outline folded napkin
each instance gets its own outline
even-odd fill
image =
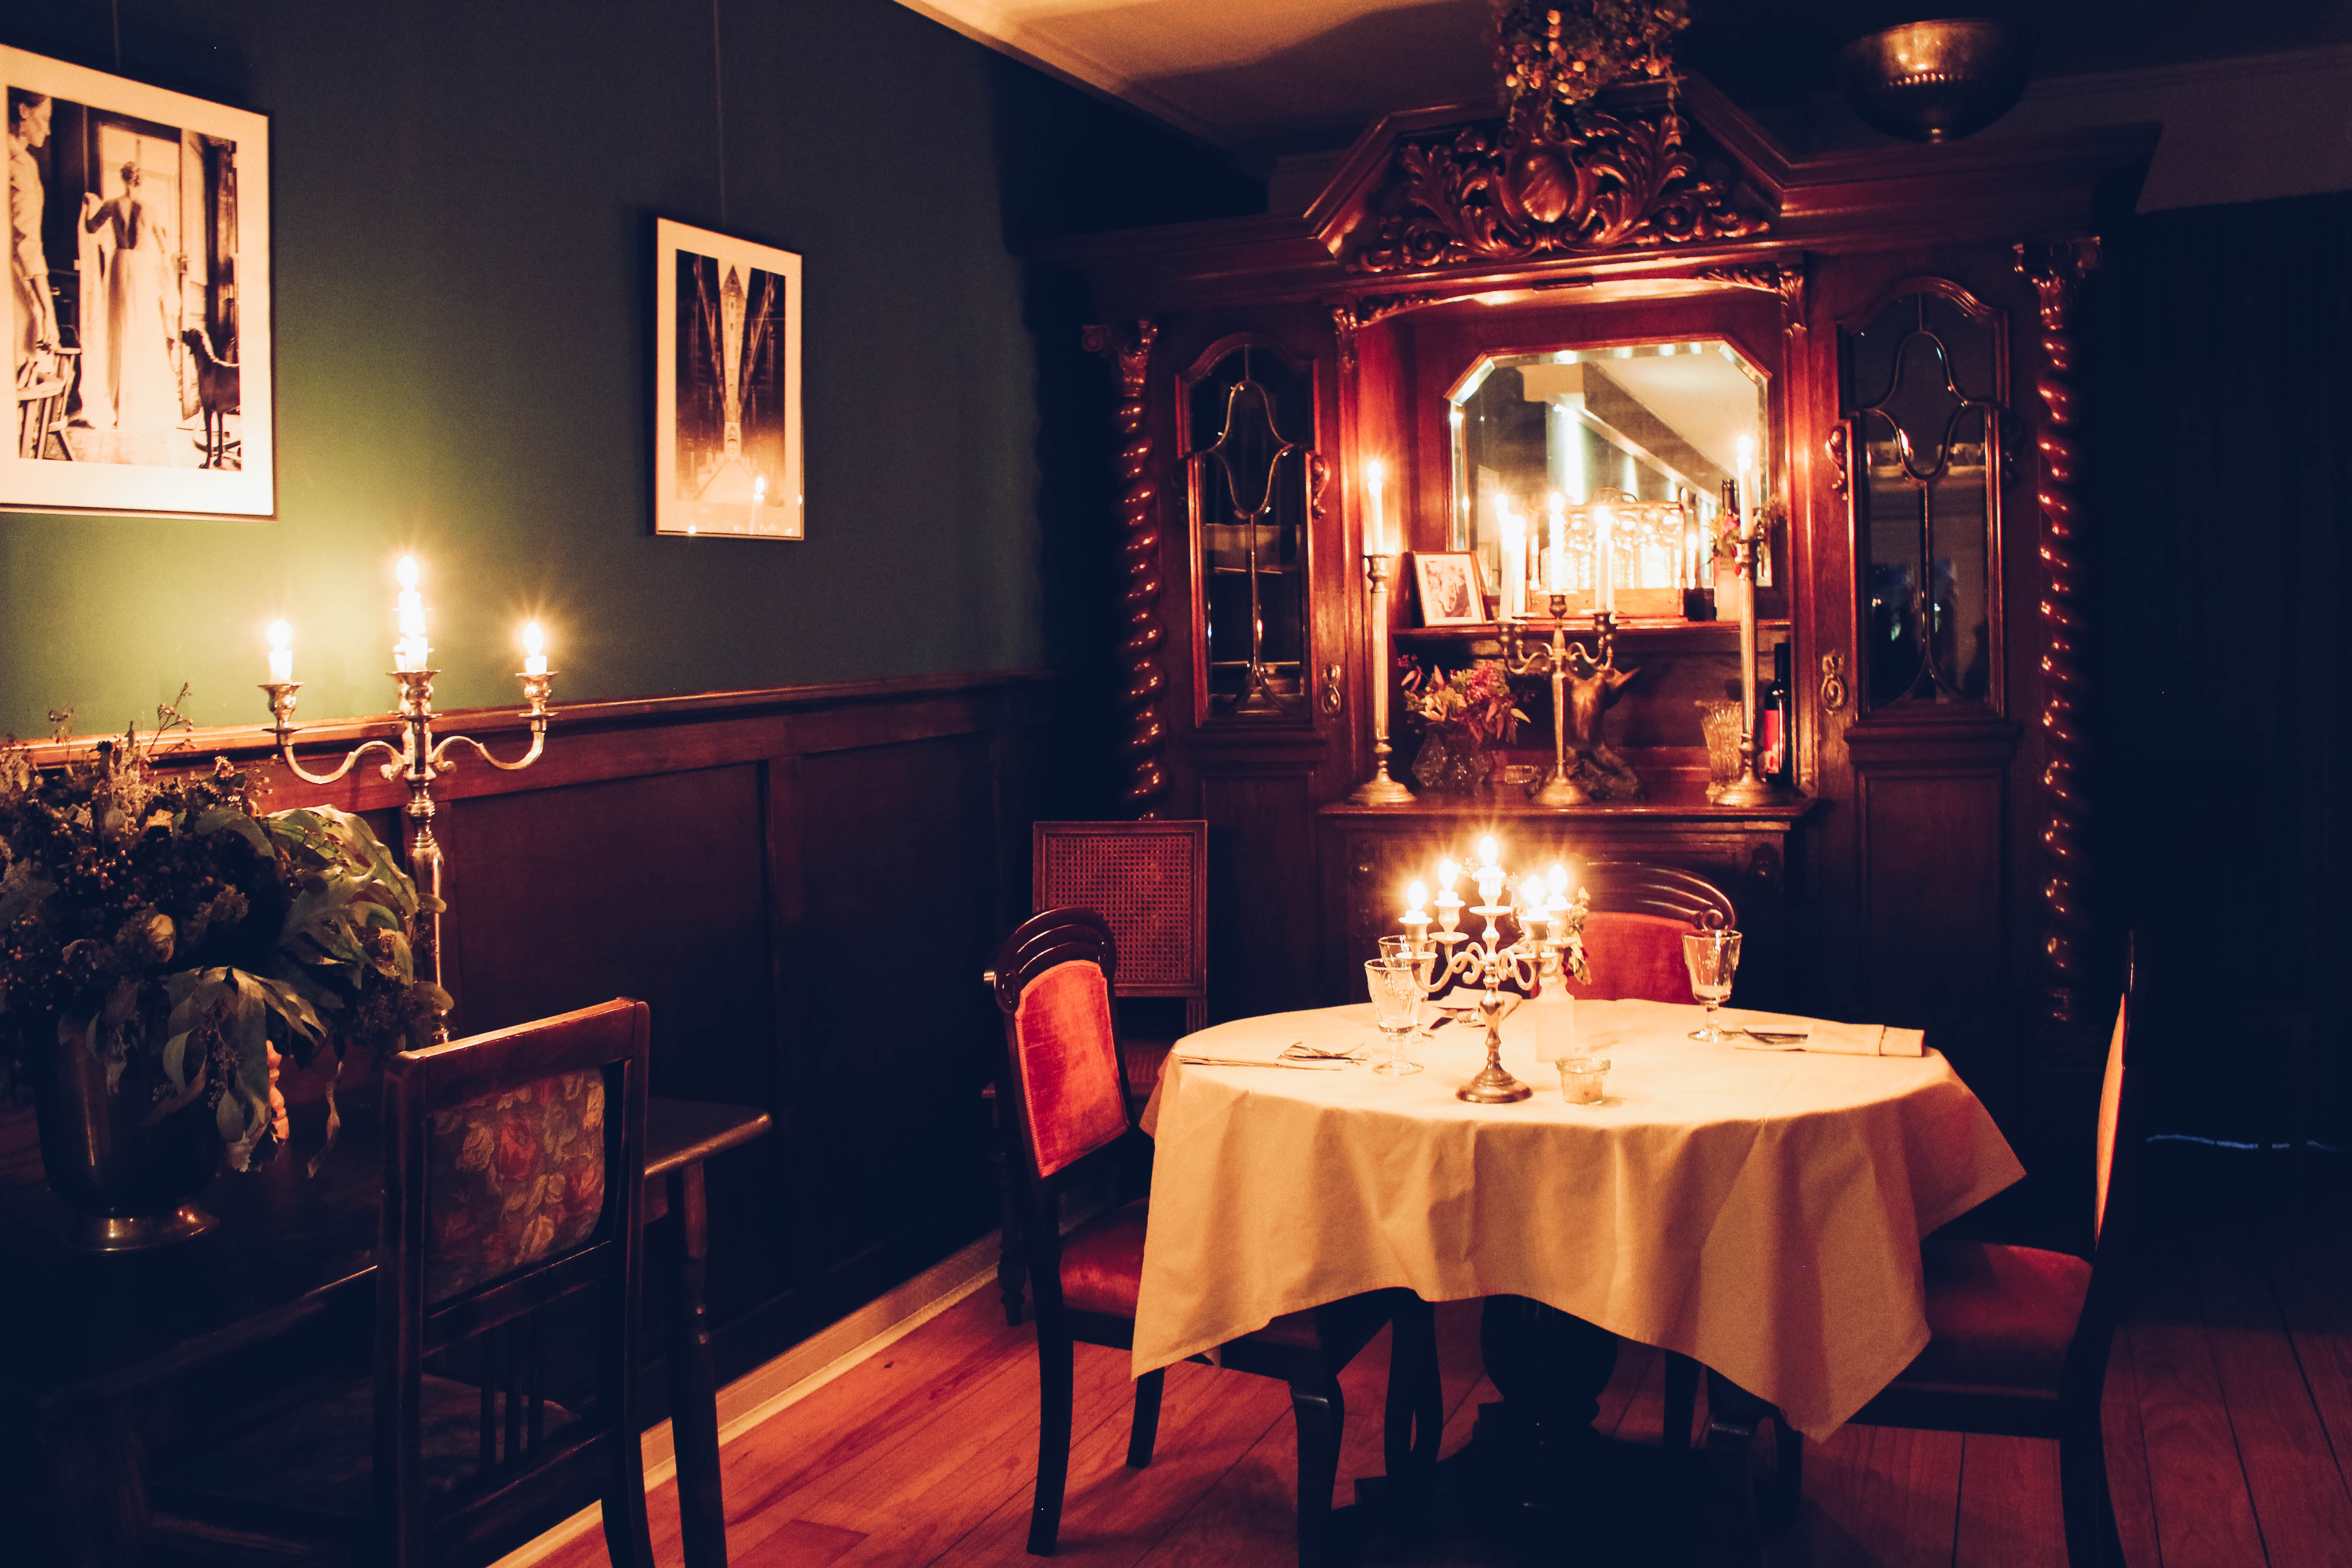
[[[1725,1012],[1717,1014],[1722,1026],[1727,1030],[1754,1030],[1775,1038],[1759,1039],[1745,1034],[1734,1036],[1736,1048],[1756,1050],[1801,1050],[1813,1053],[1916,1058],[1924,1056],[1924,1030],[1877,1025],[1861,1025],[1773,1015]]]

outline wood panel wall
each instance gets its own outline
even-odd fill
[[[625,994],[652,1007],[655,1094],[760,1105],[774,1117],[775,1133],[710,1169],[711,1293],[724,1376],[753,1365],[991,1228],[995,1203],[981,1089],[1002,1037],[980,978],[1003,934],[1027,911],[1028,840],[1043,747],[1054,733],[1044,678],[1018,674],[919,679],[561,707],[541,762],[511,774],[466,761],[442,784],[437,827],[447,858],[445,975],[458,1005],[453,1033],[484,1031]],[[321,802],[368,813],[381,834],[394,835],[404,791],[365,767],[334,786],[308,786],[270,763],[263,731],[200,732],[187,753],[259,764],[270,808]],[[525,744],[514,713],[488,710],[449,714],[441,732],[472,734],[510,757]],[[359,738],[390,731],[383,721],[337,721],[305,733],[299,755],[317,772]]]

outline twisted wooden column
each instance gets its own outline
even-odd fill
[[[1157,326],[1147,319],[1138,321],[1129,335],[1105,324],[1084,328],[1084,347],[1110,360],[1118,375],[1120,399],[1117,417],[1122,443],[1118,459],[1123,530],[1119,707],[1128,714],[1121,747],[1128,776],[1121,798],[1138,819],[1154,819],[1167,782],[1160,760],[1166,735],[1159,707],[1166,684],[1157,656],[1164,636],[1156,609],[1162,592],[1158,488],[1151,474],[1152,443],[1148,426],[1147,371]]]
[[[2039,608],[2043,632],[2042,713],[2044,761],[2040,784],[2043,812],[2039,841],[2049,864],[2042,889],[2045,1021],[2063,1028],[2084,1023],[2081,942],[2089,923],[2082,894],[2086,873],[2083,843],[2087,808],[2082,772],[2086,744],[2082,727],[2085,674],[2082,662],[2083,564],[2077,506],[2077,344],[2073,331],[2076,285],[2100,263],[2099,241],[2095,238],[2016,247],[2019,270],[2033,284],[2038,297],[2042,363],[2035,387],[2044,411],[2039,433],[2042,592]]]

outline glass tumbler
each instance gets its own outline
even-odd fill
[[[1683,936],[1684,954],[1694,997],[1705,1005],[1703,1027],[1689,1034],[1690,1039],[1710,1043],[1725,1041],[1730,1037],[1716,1025],[1716,1008],[1730,996],[1740,952],[1741,933],[1733,930],[1692,931]]]
[[[1374,1066],[1374,1072],[1386,1076],[1404,1076],[1422,1070],[1421,1066],[1404,1058],[1405,1043],[1415,1030],[1423,993],[1415,964],[1408,960],[1368,960],[1364,967],[1377,1026],[1391,1052],[1387,1059]]]

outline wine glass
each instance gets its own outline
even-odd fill
[[[1706,930],[1685,933],[1683,938],[1684,954],[1694,997],[1705,1005],[1704,1026],[1687,1036],[1694,1040],[1713,1043],[1728,1040],[1729,1035],[1716,1026],[1716,1008],[1730,996],[1740,952],[1741,933],[1735,930]]]
[[[1404,1058],[1405,1043],[1415,1030],[1423,989],[1415,963],[1407,959],[1376,959],[1365,963],[1368,988],[1374,1009],[1375,1022],[1390,1048],[1390,1058],[1374,1066],[1373,1071],[1385,1076],[1404,1076],[1422,1070],[1421,1065]]]

